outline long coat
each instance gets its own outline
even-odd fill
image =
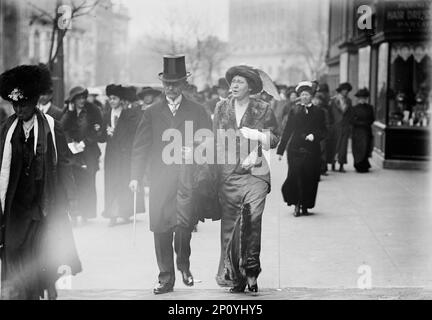
[[[61,123],[67,139],[67,143],[84,141],[85,145],[84,151],[73,155],[73,173],[78,189],[78,212],[72,212],[72,215],[80,215],[88,218],[92,218],[96,217],[96,194],[95,177],[96,173],[99,169],[99,159],[101,152],[97,142],[103,142],[105,130],[101,112],[96,106],[86,101],[84,108],[78,116],[76,111],[67,111],[63,114]],[[97,123],[100,127],[99,131],[94,130]]]
[[[2,262],[2,278],[3,290],[7,290],[4,282],[15,283],[22,279],[26,282],[22,285],[43,297],[43,289],[52,289],[59,275],[58,268],[63,265],[69,266],[73,275],[81,271],[81,266],[74,243],[72,231],[67,213],[70,201],[75,200],[76,194],[72,174],[70,170],[70,152],[66,144],[66,140],[58,122],[54,124],[55,147],[54,146],[52,133],[45,117],[41,112],[37,111],[38,131],[39,132],[35,154],[30,169],[34,172],[28,176],[37,177],[33,181],[39,188],[36,192],[36,203],[28,204],[25,209],[16,210],[21,206],[14,205],[18,201],[22,203],[23,199],[16,199],[17,195],[24,190],[18,190],[18,184],[23,174],[23,148],[21,144],[18,130],[22,130],[19,122],[11,139],[12,149],[10,175],[7,186],[1,185],[2,189],[7,187],[5,206],[0,213],[0,250]],[[17,116],[12,115],[1,128],[0,139],[0,168],[5,146],[6,136]],[[8,298],[38,298],[33,296],[27,297],[24,288],[16,288],[10,297],[7,292],[1,292]],[[23,267],[32,264],[32,269],[30,273]],[[37,279],[37,283],[31,282],[33,276]]]
[[[359,171],[364,171],[370,168],[368,160],[372,152],[373,146],[373,137],[371,125],[373,124],[374,120],[374,112],[373,107],[369,104],[357,104],[353,109],[352,126],[353,124],[352,137],[352,149],[354,160],[354,167]]]
[[[103,216],[108,218],[115,217],[128,217],[132,215],[133,211],[133,195],[128,186],[130,181],[131,158],[133,141],[140,118],[141,112],[135,109],[124,109],[121,113],[114,131],[113,136],[106,136],[106,144],[104,164],[105,180],[104,178],[105,188],[105,208]],[[141,213],[144,208],[144,198],[140,192],[137,198],[137,211]],[[104,123],[108,126],[111,122],[111,110],[104,115]]]
[[[149,200],[150,230],[156,233],[168,232],[180,224],[190,228],[191,216],[184,217],[181,213],[195,214],[191,212],[187,212],[190,202],[183,200],[187,209],[183,211],[182,205],[178,200],[179,185],[183,182],[180,177],[185,172],[181,169],[192,165],[185,165],[173,163],[166,163],[163,158],[164,151],[168,150],[177,142],[181,143],[177,149],[185,145],[185,140],[193,137],[185,137],[185,127],[186,121],[190,121],[193,125],[192,135],[199,129],[211,128],[210,119],[203,106],[189,100],[183,95],[181,103],[175,115],[171,113],[165,97],[159,102],[148,107],[144,112],[137,129],[133,145],[131,171],[131,179],[141,181],[145,172],[146,165],[149,164],[150,175],[149,179],[150,189]],[[168,134],[168,141],[163,141],[163,134],[177,132],[183,141],[172,141]]]
[[[283,155],[287,145],[288,159],[288,175],[286,180],[282,187],[282,191],[285,202],[289,205],[295,205],[300,204],[307,208],[314,208],[320,174],[320,141],[324,138],[326,133],[325,120],[323,112],[314,105],[308,108],[307,114],[300,105],[291,110],[282,138],[277,150],[277,154]],[[312,142],[305,139],[308,134],[313,134],[314,138]]]
[[[335,152],[337,156],[337,161],[341,164],[347,164],[347,158],[348,142],[351,132],[352,104],[351,99],[347,97],[346,98],[339,95],[332,98],[330,103],[332,116],[334,121],[334,134]]]

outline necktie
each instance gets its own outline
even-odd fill
[[[175,116],[178,109],[179,104],[170,104],[170,108],[173,115],[174,116]]]

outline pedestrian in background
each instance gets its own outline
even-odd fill
[[[47,114],[54,118],[55,120],[60,121],[63,115],[63,110],[55,105],[54,105],[52,101],[53,97],[53,89],[51,86],[47,91],[40,95],[40,96],[37,107],[45,114]]]
[[[221,258],[217,278],[218,283],[224,285],[226,281],[231,282],[233,286],[230,291],[234,293],[244,292],[247,285],[249,291],[258,292],[257,278],[261,271],[260,261],[262,216],[267,195],[270,191],[270,176],[269,165],[264,156],[265,151],[276,147],[279,140],[277,133],[277,121],[269,104],[260,99],[249,97],[258,94],[263,90],[263,83],[257,70],[251,67],[242,65],[231,67],[226,73],[226,79],[230,86],[232,95],[217,104],[213,121],[213,126],[217,140],[217,147],[218,153],[226,154],[230,150],[223,137],[219,137],[219,132],[236,132],[236,136],[228,138],[236,140],[236,154],[234,163],[219,164],[219,197],[222,208],[221,235]],[[249,145],[247,153],[243,154],[239,145]],[[269,135],[264,135],[263,130],[269,130]],[[255,142],[256,148],[252,147]]]
[[[369,91],[367,88],[359,89],[355,95],[359,101],[354,107],[351,122],[353,127],[352,130],[352,151],[354,159],[354,166],[357,172],[362,173],[368,171],[371,166],[368,160],[371,156],[373,148],[373,142],[372,125],[375,120],[373,106],[368,103]]]
[[[331,100],[331,109],[334,121],[335,147],[335,153],[337,162],[339,163],[339,172],[345,172],[344,166],[347,162],[348,143],[351,132],[352,103],[348,95],[352,88],[351,84],[347,82],[339,84],[341,85],[336,89],[337,93]],[[332,170],[336,171],[334,161],[332,165]]]
[[[316,106],[312,102],[312,98],[314,90],[312,82],[308,81],[301,81],[295,89],[300,96],[300,104],[291,110],[281,141],[277,149],[280,161],[283,154],[287,149],[288,163],[288,175],[282,187],[282,192],[284,200],[288,206],[295,205],[294,216],[305,215],[309,214],[308,209],[313,208],[315,204],[319,179],[320,179],[321,151],[320,141],[325,137],[326,131],[324,113]]]
[[[132,146],[135,133],[140,117],[137,118],[135,109],[128,109],[124,108],[125,102],[125,89],[120,85],[111,84],[106,87],[106,95],[109,97],[110,111],[104,115],[104,121],[106,128],[106,145],[104,163],[104,176],[105,196],[103,217],[110,219],[109,226],[113,226],[117,225],[120,218],[124,224],[131,222],[130,218],[134,213],[134,197],[128,186],[130,181],[131,160]],[[141,192],[137,196],[137,212],[144,212],[144,197]]]
[[[312,101],[312,102],[324,115],[326,131],[328,134],[330,126],[329,121],[329,114],[327,106],[325,104],[325,97],[323,93],[319,92],[317,92],[314,97]],[[320,143],[321,149],[321,175],[327,175],[327,134],[323,138]]]
[[[73,154],[73,166],[72,171],[77,186],[78,200],[77,211],[71,212],[74,225],[76,225],[78,216],[84,222],[91,218],[95,218],[97,214],[96,209],[96,192],[95,179],[96,173],[99,169],[99,159],[101,152],[97,142],[104,142],[104,126],[101,112],[96,106],[86,101],[88,91],[83,87],[78,86],[71,89],[67,101],[67,108],[61,120],[62,126],[64,131],[70,148]]]
[[[57,121],[37,108],[37,104],[41,94],[46,93],[51,87],[51,75],[46,67],[33,65],[22,65],[7,71],[0,75],[0,96],[11,103],[16,114],[11,115],[0,129],[0,245],[1,275],[1,299],[14,300],[38,300],[43,298],[56,299],[57,295],[55,284],[60,276],[58,267],[69,266],[71,276],[81,272],[81,264],[77,253],[67,212],[76,200],[74,185],[70,165],[70,153],[63,133]]]

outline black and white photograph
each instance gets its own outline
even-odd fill
[[[430,171],[432,88],[432,0],[0,0],[0,300],[165,300],[156,313],[161,317],[234,318],[269,315],[271,307],[265,300],[432,300],[432,182]]]

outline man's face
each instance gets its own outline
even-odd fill
[[[20,102],[13,102],[13,108],[19,120],[28,121],[32,117],[36,110],[36,106],[39,98],[35,98],[37,99],[18,101]]]
[[[312,95],[308,91],[304,90],[305,91],[302,91],[300,95],[301,103],[305,105],[307,105],[311,103]]]
[[[173,100],[177,98],[177,97],[181,95],[186,86],[186,82],[185,80],[181,80],[179,81],[171,82],[163,81],[163,85],[165,94],[167,97]]]
[[[47,103],[51,101],[52,97],[52,94],[50,93],[48,94],[44,94],[40,96],[38,103],[42,105],[46,105]]]

